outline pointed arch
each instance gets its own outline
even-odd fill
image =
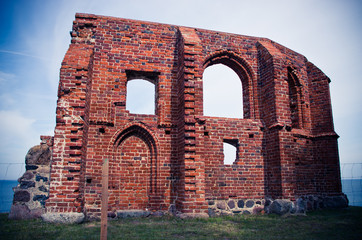
[[[208,67],[204,70],[203,75],[202,89],[203,95],[203,112],[204,116],[216,117],[237,118],[241,119],[244,118],[243,109],[243,91],[242,84],[239,77],[234,70],[223,64],[215,64]]]
[[[159,192],[157,181],[159,173],[157,145],[156,139],[150,130],[144,125],[140,123],[132,123],[121,129],[113,135],[109,148],[110,161],[109,174],[110,197],[109,198],[109,210],[119,210],[136,209],[143,210],[155,205],[155,201]]]
[[[118,135],[114,141],[114,147],[115,147],[119,146],[121,142],[122,142],[127,138],[134,135],[138,137],[144,141],[147,145],[149,149],[152,154],[152,156],[156,157],[157,155],[157,149],[155,140],[151,133],[142,126],[137,124],[132,124],[132,125],[126,128],[118,134]]]
[[[255,110],[256,102],[255,104],[256,99],[254,91],[255,91],[255,87],[253,86],[254,80],[256,75],[248,62],[240,56],[235,53],[231,51],[218,51],[214,53],[207,56],[204,62],[203,66],[203,70],[207,69],[206,68],[215,64],[223,64],[227,66],[233,70],[238,75],[240,79],[242,84],[243,96],[243,108],[244,118],[250,118],[252,119],[256,117]]]
[[[303,119],[302,98],[302,92],[301,90],[302,86],[296,73],[296,71],[294,67],[289,66],[288,68],[287,66],[288,74],[287,80],[288,84],[288,89],[289,103],[290,113],[291,123],[293,128],[303,128]]]

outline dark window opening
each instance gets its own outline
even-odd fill
[[[290,67],[288,67],[288,89],[289,101],[290,115],[292,126],[292,128],[301,128],[302,123],[301,104],[300,105],[301,99],[301,95],[300,90],[301,92],[301,86],[297,77],[293,72],[293,69]]]

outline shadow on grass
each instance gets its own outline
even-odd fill
[[[228,216],[205,219],[183,219],[172,217],[132,218],[113,221],[109,221],[108,228],[108,239],[304,239],[360,239],[362,235],[362,228],[359,226],[362,221],[362,207],[350,207],[345,209],[324,210],[320,211],[310,212],[305,216],[298,216],[282,217],[274,215],[244,216]],[[7,239],[99,239],[100,233],[100,222],[91,222],[80,224],[65,225],[59,224],[51,224],[45,223],[40,220],[7,220],[7,214],[0,214],[0,239]]]

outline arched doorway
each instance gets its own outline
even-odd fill
[[[110,162],[109,171],[109,211],[126,210],[147,210],[152,204],[152,198],[155,194],[157,186],[157,162],[156,145],[154,139],[147,130],[137,125],[133,125],[120,133],[114,145],[113,153],[113,157]]]

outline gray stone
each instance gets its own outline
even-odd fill
[[[210,208],[208,208],[208,213],[209,217],[215,217],[217,215],[214,209]]]
[[[296,200],[295,207],[295,213],[306,213],[306,201],[301,198],[299,198]]]
[[[30,193],[27,191],[16,191],[14,194],[14,196],[13,201],[16,202],[28,202],[30,199]]]
[[[43,208],[35,208],[37,209],[33,209],[30,211],[31,217],[32,218],[41,218],[41,216],[45,211],[45,209]]]
[[[48,166],[42,165],[41,164],[37,170],[37,173],[42,173],[43,176],[44,174],[48,176],[49,176],[50,171],[50,167]]]
[[[235,208],[235,202],[232,200],[231,199],[228,203],[229,208],[231,209]]]
[[[26,169],[27,171],[30,170],[34,170],[38,169],[38,166],[36,165],[26,165]]]
[[[214,201],[213,200],[209,200],[208,203],[208,205],[214,205]]]
[[[117,216],[118,215],[114,212],[108,212],[107,217],[110,218],[116,218]]]
[[[34,176],[34,174],[29,171],[26,171],[20,179],[18,180],[19,182],[25,180],[29,180],[33,178]]]
[[[47,188],[43,186],[40,186],[38,189],[43,192],[49,192]]]
[[[241,212],[241,210],[233,210],[233,213],[236,214],[240,214]]]
[[[48,196],[44,195],[36,195],[33,197],[33,201],[38,201],[40,202],[42,206],[45,206],[45,202],[48,198]]]
[[[11,209],[8,218],[11,219],[18,220],[29,219],[40,218],[41,214],[43,214],[44,208],[41,208],[29,209],[29,207],[23,204],[15,204],[11,206]]]
[[[273,201],[269,207],[269,213],[274,213],[279,215],[283,215],[287,213],[290,213],[292,209],[293,205],[291,201],[283,199],[278,199],[274,201]]]
[[[152,216],[157,217],[161,217],[165,215],[166,214],[162,211],[155,211],[157,212],[153,212],[152,215]]]
[[[37,145],[31,148],[28,152],[25,158],[26,165],[48,165],[50,162],[51,157],[51,153],[50,149],[48,145],[42,144],[44,145]]]
[[[169,213],[173,215],[175,215],[177,210],[175,204],[171,204],[168,210]]]
[[[20,184],[20,188],[23,189],[27,189],[33,187],[35,187],[35,182],[29,181],[21,181]]]
[[[227,209],[226,208],[226,205],[224,201],[219,202],[217,204],[217,208],[223,210]]]
[[[45,177],[39,175],[36,175],[36,181],[44,180],[42,181],[46,182],[49,180],[47,179],[49,178]]]
[[[242,214],[246,215],[250,215],[251,214],[248,210],[244,210]]]
[[[238,208],[244,208],[244,201],[243,200],[239,200],[237,204],[238,206]]]
[[[181,213],[176,215],[178,216],[176,217],[179,217],[183,219],[190,218],[207,218],[210,216],[206,213]]]
[[[272,200],[270,199],[266,199],[264,206],[267,207],[272,203]]]
[[[152,214],[150,213],[152,212],[140,210],[120,210],[122,211],[117,211],[117,217],[120,218],[138,217],[146,217]]]
[[[248,200],[245,205],[247,208],[250,208],[254,206],[254,201],[252,200]]]
[[[290,207],[289,213],[291,214],[295,214],[297,209],[296,208],[295,204],[292,202],[291,209]]]
[[[25,205],[19,204],[15,204],[17,205],[12,205],[11,208],[10,212],[8,216],[9,219],[18,220],[26,219],[30,219],[31,217],[29,208]]]
[[[343,196],[338,196],[326,197],[324,200],[324,204],[326,208],[343,208],[348,207],[348,200],[346,196],[345,195]]]
[[[221,216],[226,216],[231,215],[231,212],[222,210],[220,213]]]
[[[49,223],[56,223],[69,224],[80,223],[84,221],[84,217],[85,217],[83,213],[77,213],[73,212],[65,213],[53,213],[49,212],[51,213],[46,213],[41,215],[42,220]]]

